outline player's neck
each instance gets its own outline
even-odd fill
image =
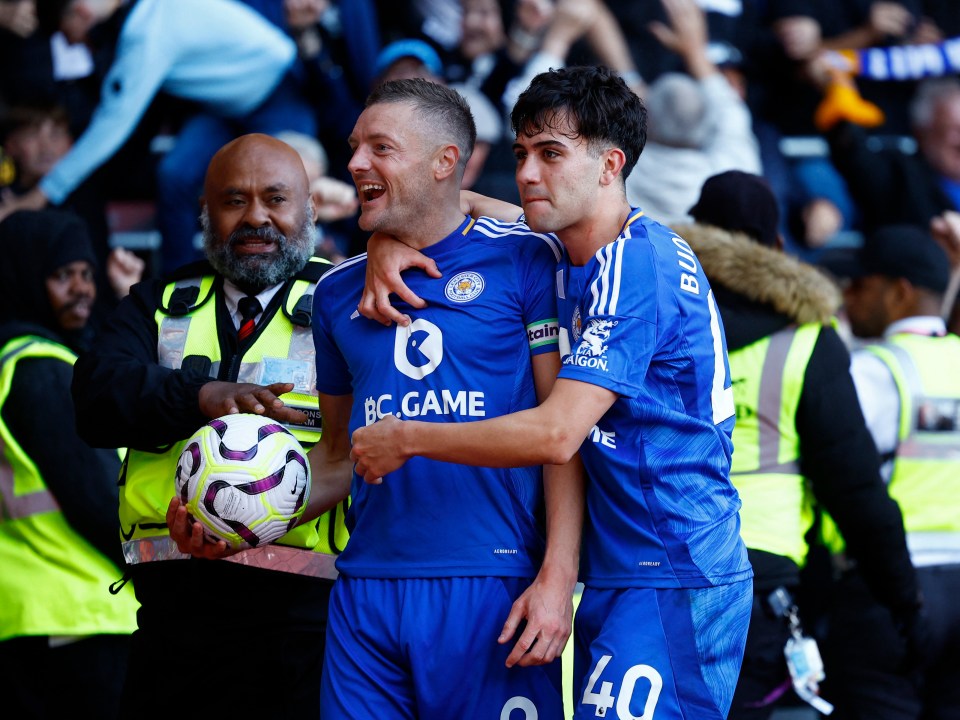
[[[466,216],[457,205],[447,203],[434,212],[419,218],[416,227],[411,228],[409,232],[395,235],[401,242],[417,250],[422,250],[439,242],[455,231],[464,221]]]
[[[616,240],[629,216],[631,208],[624,199],[618,202],[601,203],[589,216],[557,233],[564,245],[573,264],[579,266],[585,265],[600,249]]]

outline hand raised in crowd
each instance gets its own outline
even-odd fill
[[[248,383],[238,383],[218,381],[211,381],[200,387],[199,402],[201,413],[210,418],[215,418],[230,414],[247,413],[265,415],[281,422],[301,423],[306,420],[306,415],[302,412],[286,406],[278,396],[292,391],[295,386],[291,383],[275,383],[264,386]]]
[[[791,16],[782,18],[773,23],[772,28],[787,57],[793,60],[808,60],[815,56],[820,49],[822,41],[822,33],[820,24],[816,19],[806,16]]]
[[[664,47],[684,57],[706,46],[708,42],[708,34],[705,14],[694,0],[661,0],[669,24],[653,21],[647,26],[650,31]]]
[[[317,220],[324,222],[330,222],[350,217],[356,213],[359,207],[359,200],[354,186],[331,177],[321,177],[311,182],[310,191],[317,215]]]
[[[879,41],[886,37],[902,38],[908,34],[914,22],[914,17],[907,8],[897,2],[874,2],[870,7],[868,19],[869,26]]]
[[[948,257],[951,268],[955,271],[960,269],[960,212],[952,211],[945,211],[942,215],[934,217],[931,221],[930,226],[931,232],[935,240],[942,246]]]
[[[24,38],[28,37],[34,33],[38,26],[38,22],[34,0],[10,0],[0,3],[0,28],[4,28],[17,35]]]
[[[144,260],[131,251],[121,247],[117,247],[112,250],[107,259],[106,274],[117,298],[122,298],[129,294],[130,288],[142,279],[145,268]]]

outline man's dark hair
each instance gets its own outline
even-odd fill
[[[62,106],[53,104],[41,105],[24,104],[10,107],[7,111],[0,114],[0,142],[5,141],[8,136],[18,130],[25,128],[39,128],[47,119],[69,130],[69,118],[66,111]]]
[[[576,132],[570,139],[581,138],[597,150],[612,146],[621,149],[627,158],[621,175],[625,181],[633,169],[645,145],[647,133],[647,114],[642,102],[615,72],[603,66],[574,66],[538,74],[519,98],[511,114],[511,125],[517,135],[533,136],[547,129],[555,130],[565,118]]]
[[[420,78],[414,78],[385,82],[376,87],[368,96],[365,107],[383,103],[408,103],[415,107],[421,119],[439,132],[447,134],[460,150],[460,158],[459,162],[461,173],[472,153],[476,138],[476,126],[468,104],[460,94],[451,88]]]

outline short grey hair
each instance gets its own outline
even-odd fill
[[[952,77],[926,80],[919,85],[909,106],[909,118],[912,127],[922,129],[927,128],[932,124],[935,111],[939,104],[955,96],[960,96],[960,80]]]

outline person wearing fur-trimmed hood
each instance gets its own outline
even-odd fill
[[[853,561],[874,594],[906,628],[915,628],[919,610],[917,583],[906,547],[901,513],[881,480],[879,456],[863,417],[849,371],[850,355],[831,321],[840,304],[839,290],[818,269],[783,253],[777,228],[779,217],[775,197],[761,177],[733,170],[707,179],[691,214],[695,223],[674,228],[693,247],[715,295],[726,335],[737,416],[731,477],[742,499],[741,532],[754,568],[754,604],[744,661],[729,718],[768,718],[781,702],[796,701],[782,651],[791,634],[786,619],[775,615],[767,599],[779,586],[800,597],[800,616],[812,615],[812,603],[804,607],[800,572],[807,564],[816,522],[813,508],[822,508],[835,522],[845,544],[844,557]]]

